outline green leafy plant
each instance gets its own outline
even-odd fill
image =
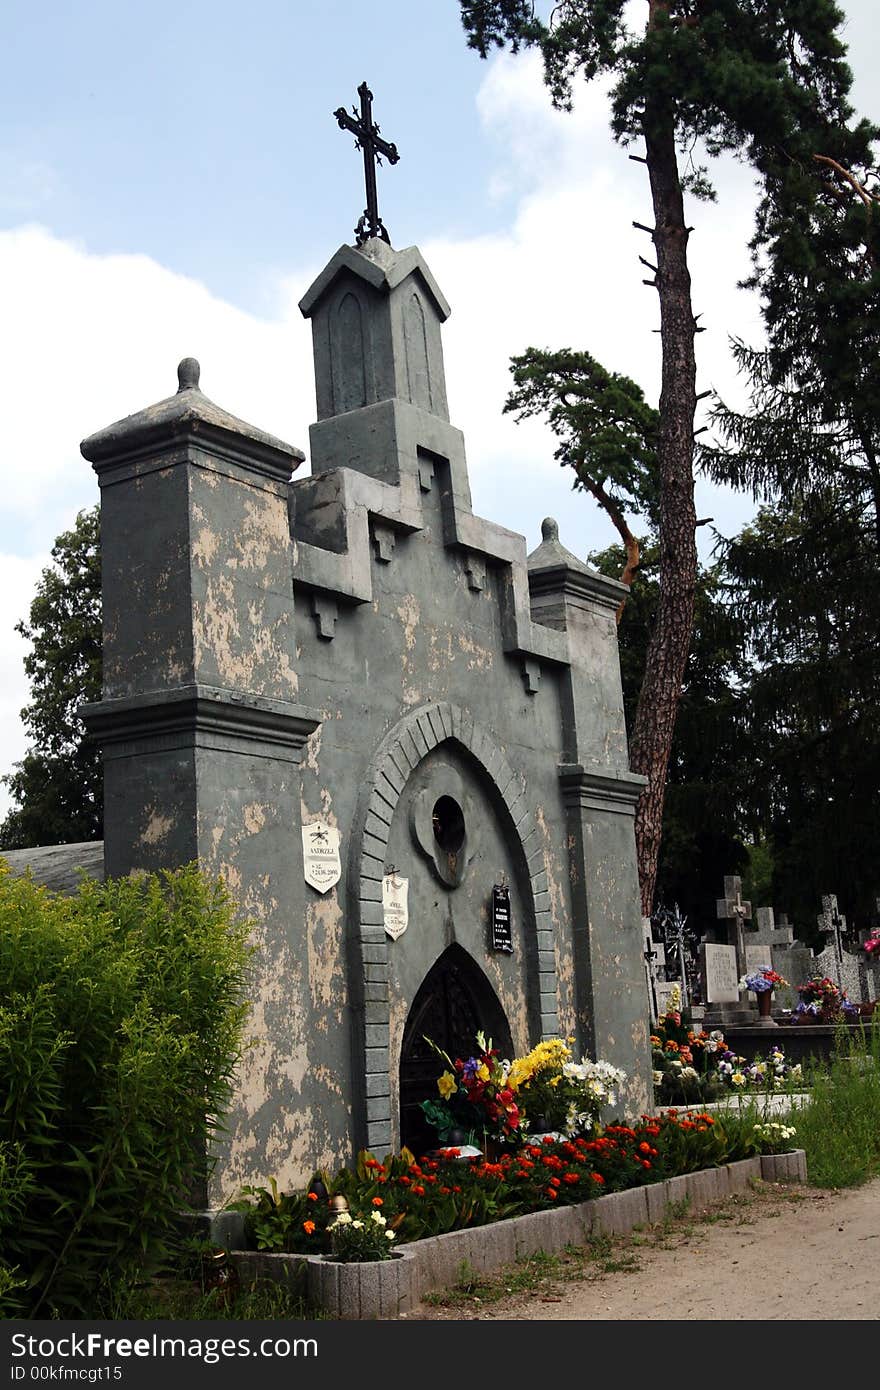
[[[241,1051],[248,926],[239,921],[223,884],[206,881],[193,865],[175,872],[97,883],[84,879],[75,897],[54,895],[26,878],[14,878],[0,865],[0,1073],[9,1081],[0,1108],[0,1151],[19,1176],[17,1194],[0,1198],[8,1216],[1,1236],[5,1262],[23,1284],[12,1291],[20,1316],[70,1316],[94,1311],[112,1284],[167,1260],[178,1238],[178,1214],[190,1194],[201,1203],[210,1135],[221,1126],[232,1074]]]

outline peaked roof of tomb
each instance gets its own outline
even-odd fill
[[[346,244],[341,246],[315,280],[299,302],[299,307],[304,317],[310,317],[318,303],[340,275],[348,271],[359,277],[376,289],[389,293],[415,270],[419,274],[433,301],[441,321],[446,321],[452,310],[418,249],[414,246],[396,251],[379,238],[371,238],[360,248]]]

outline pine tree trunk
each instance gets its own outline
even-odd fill
[[[649,781],[636,808],[635,829],[643,914],[650,914],[654,900],[668,762],[692,632],[696,571],[693,436],[696,402],[695,331],[687,257],[688,232],[685,223],[671,112],[647,112],[645,128],[646,154],[655,218],[654,233],[661,329],[662,365],[658,459],[660,478],[660,591],[656,619],[648,650],[630,746],[631,767]]]

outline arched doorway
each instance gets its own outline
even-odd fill
[[[442,1061],[424,1039],[429,1038],[454,1059],[471,1057],[476,1049],[475,1034],[481,1029],[505,1057],[512,1057],[511,1034],[503,1009],[489,981],[467,952],[453,944],[440,956],[426,976],[413,1002],[404,1032],[400,1066],[400,1099],[401,1143],[418,1155],[436,1146],[437,1134],[426,1122],[420,1108],[421,1101],[436,1096],[436,1081],[443,1068]]]

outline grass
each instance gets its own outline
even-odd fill
[[[815,1075],[809,1103],[798,1111],[793,1121],[797,1129],[797,1144],[806,1151],[809,1180],[815,1186],[825,1188],[855,1187],[880,1172],[880,1021],[875,1010],[872,1021],[859,1036],[851,1037],[842,1029],[829,1067]]]
[[[322,1311],[307,1305],[303,1297],[275,1282],[266,1281],[238,1291],[229,1300],[218,1290],[203,1291],[194,1281],[167,1279],[142,1287],[136,1287],[121,1294],[113,1308],[104,1315],[110,1318],[140,1320],[274,1320],[313,1321],[324,1317]]]

